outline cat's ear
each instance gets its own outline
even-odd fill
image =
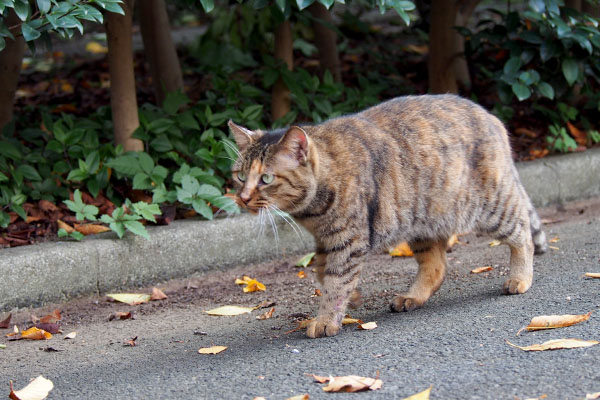
[[[306,164],[308,156],[308,136],[302,128],[297,126],[291,126],[278,143],[278,155],[282,157],[289,167],[294,167]]]
[[[242,151],[251,143],[258,138],[258,134],[248,129],[243,127],[236,124],[231,120],[229,120],[228,125],[230,129],[233,134],[234,138],[239,149]]]

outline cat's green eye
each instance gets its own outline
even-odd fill
[[[237,178],[242,182],[244,182],[246,179],[246,174],[243,172],[241,171],[237,173]]]
[[[263,174],[261,178],[262,182],[265,184],[269,184],[274,181],[274,176],[271,174]]]

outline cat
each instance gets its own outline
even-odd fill
[[[390,304],[393,311],[411,311],[423,305],[442,283],[446,267],[447,241],[453,234],[473,231],[486,234],[508,245],[510,249],[510,272],[502,288],[507,295],[525,293],[532,285],[534,252],[539,255],[547,250],[547,244],[540,220],[521,183],[513,161],[506,129],[498,119],[475,103],[454,95],[424,95],[394,98],[355,114],[335,118],[316,125],[293,126],[268,132],[250,130],[229,121],[229,126],[239,148],[239,156],[232,168],[237,204],[255,213],[270,207],[286,212],[315,236],[317,276],[323,290],[317,317],[307,327],[306,335],[312,338],[337,335],[349,302],[358,296],[357,285],[366,254],[407,240],[420,267],[415,279],[406,293],[395,296]]]

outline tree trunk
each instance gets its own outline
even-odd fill
[[[291,24],[289,20],[286,20],[276,27],[275,34],[275,58],[278,59],[283,60],[289,70],[293,70],[293,46],[292,39]],[[281,78],[279,78],[275,84],[272,91],[272,97],[271,108],[272,120],[274,121],[286,115],[290,110],[290,105],[291,103],[289,90]]]
[[[318,49],[321,73],[323,74],[328,69],[336,82],[341,82],[341,68],[339,56],[337,48],[337,33],[326,25],[332,25],[333,21],[330,13],[325,6],[320,3],[316,2],[307,8],[314,19],[312,25],[315,35],[315,44]]]
[[[13,116],[13,110],[14,98],[18,83],[24,51],[24,40],[22,35],[18,35],[14,41],[9,38],[5,38],[6,43],[4,48],[0,53],[0,133],[5,125],[11,121]],[[19,25],[20,21],[13,10],[9,10],[6,20],[4,21],[6,26]]]
[[[595,18],[600,18],[600,6],[596,4],[594,4],[589,1],[583,1],[582,3],[581,10],[582,12]]]
[[[455,70],[452,66],[455,55],[454,43],[455,39],[453,29],[456,18],[458,8],[455,0],[432,0],[431,7],[431,21],[429,39],[429,58],[428,62],[429,82],[429,91],[432,93],[458,93]]]
[[[149,64],[151,74],[153,81],[156,100],[160,106],[163,102],[167,93],[171,92],[184,90],[182,74],[176,50],[171,36],[170,25],[164,0],[142,0],[138,4],[140,14],[140,24],[146,57]]]
[[[453,46],[454,52],[452,64],[457,82],[464,89],[470,90],[471,86],[471,81],[467,61],[464,54],[465,50],[465,46],[464,37],[454,29],[452,29],[453,40],[454,40]],[[463,0],[458,2],[458,7],[455,20],[455,26],[465,27],[475,8],[480,1],[481,0]]]
[[[576,10],[579,11],[583,10],[582,9],[582,0],[566,0],[565,2],[565,6]]]
[[[115,143],[123,145],[125,151],[140,151],[144,149],[143,143],[139,140],[131,137],[134,131],[139,125],[134,70],[132,44],[132,22],[133,0],[125,0],[122,4],[125,15],[107,12],[105,16],[105,27],[107,36],[109,69],[111,86],[111,105]]]

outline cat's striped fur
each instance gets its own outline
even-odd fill
[[[316,320],[308,327],[307,335],[313,337],[337,335],[348,303],[356,289],[365,254],[404,241],[408,241],[420,266],[415,281],[408,291],[394,298],[390,307],[395,311],[409,311],[422,305],[441,285],[446,267],[446,244],[453,234],[473,231],[486,234],[507,244],[511,250],[509,275],[504,285],[504,292],[514,294],[526,292],[532,284],[533,254],[545,252],[547,245],[539,218],[519,180],[512,158],[506,130],[499,120],[471,101],[452,95],[427,95],[396,98],[353,115],[336,118],[318,125],[297,127],[269,132],[251,131],[229,122],[241,154],[233,167],[239,204],[255,211],[271,204],[289,213],[315,236],[317,247],[317,267],[323,295]]]

